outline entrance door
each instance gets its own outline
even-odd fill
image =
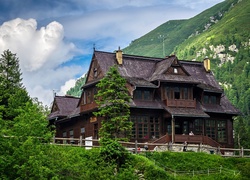
[[[189,124],[190,124],[188,120],[178,119],[176,119],[175,124],[175,134],[183,134],[188,135],[189,131]]]
[[[98,139],[98,123],[95,123],[94,126],[94,137],[93,135],[94,138],[92,139]]]

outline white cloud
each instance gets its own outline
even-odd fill
[[[65,67],[63,64],[68,61],[81,52],[77,49],[73,43],[67,42],[64,41],[64,27],[59,23],[54,21],[50,23],[45,27],[37,28],[37,23],[35,19],[30,19],[26,20],[18,18],[4,23],[0,26],[0,51],[2,52],[7,49],[9,49],[14,53],[16,53],[19,60],[21,70],[23,74],[23,83],[31,96],[32,97],[38,97],[38,99],[48,105],[48,101],[52,101],[52,89],[60,89],[63,84],[68,80],[73,78],[77,74],[82,73],[82,68],[79,66],[69,65]]]
[[[66,81],[64,85],[62,86],[61,87],[59,94],[61,94],[65,95],[68,90],[72,87],[74,87],[75,83],[76,83],[76,79],[71,79],[67,81]]]

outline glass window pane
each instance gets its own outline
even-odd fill
[[[147,91],[144,91],[144,100],[151,100],[151,92],[149,90],[145,90]]]
[[[134,99],[142,99],[142,92],[139,90],[135,90],[134,93]]]
[[[208,104],[209,102],[209,96],[205,95],[204,98],[204,104]]]

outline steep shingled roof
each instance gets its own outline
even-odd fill
[[[53,119],[57,117],[66,117],[71,114],[72,114],[72,112],[76,111],[78,102],[79,102],[79,98],[71,96],[55,96],[53,103],[52,109],[50,114],[48,118],[51,119]],[[56,108],[53,107],[57,106],[56,107]]]

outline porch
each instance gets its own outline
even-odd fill
[[[220,144],[211,138],[207,136],[201,135],[185,135],[175,134],[173,139],[172,136],[172,135],[167,134],[154,141],[153,143],[167,143],[171,142],[180,143],[184,143],[185,141],[189,144],[199,144],[208,145],[214,147],[224,147],[224,146]]]

